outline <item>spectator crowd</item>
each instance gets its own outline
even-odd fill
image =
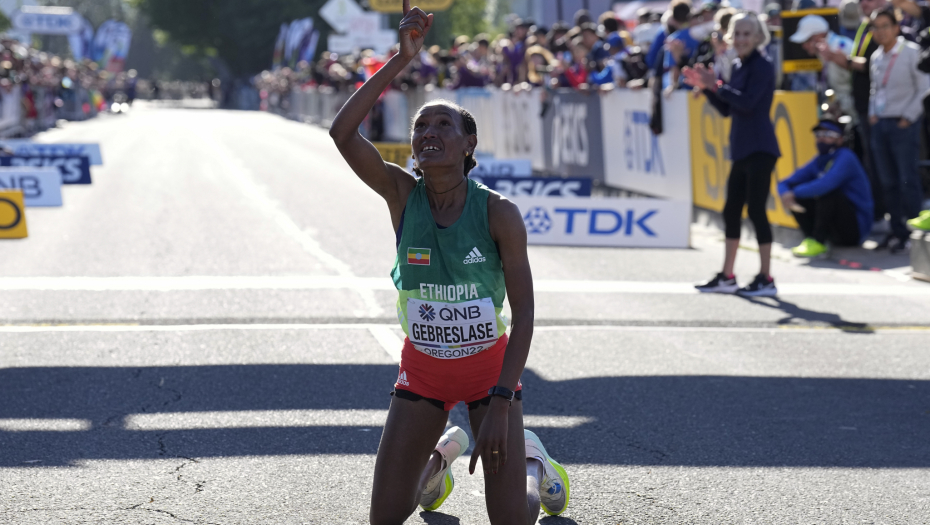
[[[134,98],[136,78],[135,72],[112,73],[99,68],[97,63],[88,60],[80,61],[64,58],[26,46],[15,40],[0,38],[0,107],[4,108],[0,114],[0,132],[5,136],[30,134],[53,125],[59,119],[81,120],[90,117],[107,108],[116,94],[121,93],[130,100]]]
[[[928,207],[923,201],[930,193],[930,178],[918,159],[927,155],[930,120],[922,117],[930,108],[930,5],[912,0],[843,0],[838,9],[838,27],[816,13],[800,17],[783,13],[779,3],[768,4],[758,18],[772,36],[760,51],[775,64],[777,89],[817,92],[823,117],[839,122],[844,144],[854,153],[868,177],[873,205],[870,211],[878,224],[889,214],[891,231],[878,247],[906,249],[908,232],[905,224],[926,216],[926,229],[930,229],[930,214],[918,215]],[[431,85],[452,89],[491,86],[562,88],[593,91],[649,88],[668,95],[679,89],[694,90],[681,71],[698,66],[712,70],[720,82],[728,82],[738,57],[732,41],[731,19],[741,11],[724,0],[693,4],[688,0],[673,0],[663,13],[642,8],[633,19],[622,20],[612,11],[596,17],[583,9],[575,14],[572,24],[558,23],[546,28],[529,20],[512,19],[507,34],[458,36],[446,47],[436,45],[424,50],[394,79],[391,89],[405,90]],[[286,105],[287,95],[296,86],[306,85],[349,90],[365,81],[397,51],[380,56],[368,49],[350,55],[324,52],[316,63],[300,62],[296,67],[264,72],[253,80],[263,99]],[[784,73],[781,66],[787,45],[797,45],[822,64],[821,70]],[[783,14],[795,17],[797,27],[786,39],[781,39]],[[793,11],[817,7],[813,0],[794,0]]]

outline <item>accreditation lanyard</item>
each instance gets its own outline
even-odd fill
[[[869,22],[862,22],[858,30],[855,39],[853,53],[851,53],[855,56],[863,57],[871,41],[872,35],[871,31],[866,32],[866,31],[870,24]]]
[[[881,88],[884,89],[885,88],[890,77],[890,74],[898,56],[900,52],[904,45],[901,41],[895,48],[892,54],[886,70],[881,84]]]

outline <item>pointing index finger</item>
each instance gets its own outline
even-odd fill
[[[405,15],[409,12],[410,8],[410,0],[403,0],[403,14]]]

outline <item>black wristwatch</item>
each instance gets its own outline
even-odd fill
[[[495,386],[488,390],[488,396],[497,396],[502,397],[508,400],[509,404],[512,405],[512,402],[515,396],[515,392],[508,389],[504,387],[499,386]]]

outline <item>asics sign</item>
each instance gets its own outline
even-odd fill
[[[0,157],[0,165],[7,167],[48,167],[57,168],[61,175],[61,183],[66,184],[91,184],[91,177],[88,158],[84,156],[37,156],[25,157],[15,156],[13,157]]]
[[[517,197],[512,199],[520,208],[527,231],[529,244],[587,246],[642,247],[670,247],[683,248],[689,246],[690,203],[683,201],[674,201],[655,199],[591,198],[575,198]]]
[[[577,177],[565,178],[530,177],[518,178],[492,177],[471,177],[506,197],[525,196],[591,196],[592,182],[590,178]]]

